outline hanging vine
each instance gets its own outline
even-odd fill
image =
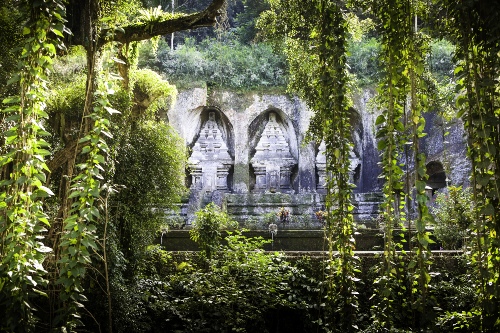
[[[409,14],[407,3],[394,0],[388,0],[378,4],[372,12],[379,22],[378,26],[381,34],[382,51],[380,55],[380,61],[384,69],[383,78],[377,90],[377,102],[382,111],[376,120],[378,145],[378,149],[382,151],[382,169],[384,201],[381,206],[384,224],[384,249],[380,277],[375,281],[378,303],[374,308],[374,318],[377,325],[386,328],[393,327],[397,318],[404,318],[409,309],[406,297],[407,287],[403,258],[404,251],[398,255],[397,250],[402,250],[402,244],[394,239],[395,226],[403,227],[403,223],[406,219],[405,210],[405,199],[403,179],[404,173],[402,162],[402,149],[408,140],[405,125],[405,109],[409,82],[406,70],[406,53],[403,46],[407,44],[409,27],[407,18]],[[401,313],[401,316],[392,316],[394,312]]]
[[[428,288],[431,277],[428,270],[431,264],[431,253],[428,246],[431,242],[430,234],[425,228],[433,220],[426,205],[429,199],[426,192],[426,186],[428,177],[426,167],[426,155],[420,150],[419,142],[424,136],[425,121],[423,114],[428,108],[428,100],[426,82],[423,75],[426,71],[425,56],[429,53],[426,36],[418,32],[417,20],[424,12],[424,5],[418,0],[408,1],[409,11],[407,19],[410,28],[407,51],[407,68],[409,80],[410,116],[412,146],[415,175],[415,197],[417,214],[415,218],[415,231],[416,245],[414,251],[411,251],[411,256],[408,268],[410,276],[413,316],[413,325],[415,329],[423,329],[431,317],[428,305]]]
[[[327,193],[325,201],[327,213],[327,235],[330,246],[329,250],[331,263],[330,273],[331,275],[329,300],[335,303],[334,314],[342,314],[338,317],[332,315],[332,321],[340,326],[340,330],[346,332],[356,329],[355,322],[358,305],[355,274],[358,270],[358,261],[354,254],[355,244],[353,236],[355,229],[352,212],[354,208],[351,199],[353,185],[349,181],[350,171],[350,153],[352,149],[352,142],[350,120],[350,111],[347,96],[346,50],[347,24],[343,13],[338,3],[331,1],[321,1],[317,4],[321,19],[319,31],[319,48],[318,52],[321,77],[317,78],[315,87],[319,95],[315,107],[317,111],[315,117],[322,125],[322,136],[326,146],[326,171],[328,176],[327,185]],[[334,256],[333,250],[337,252]]]
[[[471,178],[474,200],[478,206],[473,233],[475,237],[472,253],[472,262],[477,271],[477,286],[479,297],[478,305],[480,316],[481,328],[483,332],[497,332],[500,325],[500,215],[499,191],[500,171],[500,144],[498,82],[500,67],[500,60],[498,56],[500,46],[494,31],[498,30],[498,11],[500,6],[496,3],[486,7],[480,0],[463,3],[456,3],[452,1],[443,1],[444,7],[454,19],[444,19],[448,34],[455,38],[457,45],[455,58],[459,65],[455,71],[459,78],[458,87],[462,93],[456,101],[460,110],[459,114],[463,119],[468,135],[468,154],[472,163],[472,173]]]
[[[37,294],[47,296],[42,290],[47,283],[43,263],[51,249],[43,244],[45,231],[49,224],[43,205],[42,199],[53,194],[51,190],[45,186],[47,168],[44,157],[49,154],[47,143],[42,137],[48,134],[43,127],[44,120],[48,117],[44,110],[47,89],[46,78],[56,52],[56,47],[62,47],[61,39],[64,29],[64,8],[61,1],[29,1],[21,10],[27,18],[22,31],[27,40],[22,47],[18,66],[19,71],[8,83],[19,85],[21,95],[9,98],[3,101],[8,107],[2,110],[11,126],[6,133],[6,144],[10,151],[0,157],[0,167],[8,169],[7,179],[2,179],[0,184],[0,295],[2,318],[1,328],[10,331],[31,330],[36,321],[32,300]]]
[[[83,283],[92,262],[92,257],[95,253],[100,258],[106,258],[106,249],[97,244],[105,244],[105,240],[100,242],[98,229],[100,223],[106,224],[101,229],[107,230],[107,219],[102,217],[99,207],[104,200],[100,193],[110,184],[105,184],[106,178],[110,172],[104,170],[105,165],[109,168],[110,147],[107,142],[112,139],[109,116],[119,112],[111,107],[109,96],[114,94],[115,88],[111,80],[110,72],[114,67],[114,62],[109,60],[110,54],[116,54],[112,43],[108,43],[105,48],[89,42],[86,46],[88,71],[86,86],[85,103],[82,113],[78,145],[82,147],[80,155],[76,151],[73,159],[68,162],[69,171],[67,175],[71,180],[68,184],[69,188],[61,200],[64,213],[64,220],[58,248],[58,279],[56,283],[62,287],[58,296],[61,303],[58,319],[53,325],[61,326],[70,331],[74,331],[76,327],[82,325],[80,319],[86,298],[84,294],[85,290]],[[90,0],[86,4],[85,9],[88,13],[85,28],[90,36],[98,36],[102,22],[112,19],[100,17],[108,10],[105,3]],[[77,170],[76,174],[73,178],[73,168]],[[70,210],[66,212],[65,206],[70,206]],[[107,324],[111,332],[111,321]],[[108,298],[109,299],[109,285],[107,285]],[[108,276],[107,271],[102,274]],[[100,5],[105,5],[103,10]]]
[[[112,137],[109,131],[110,121],[104,116],[108,113],[116,113],[117,111],[111,108],[107,95],[112,94],[112,88],[102,76],[95,94],[94,110],[88,117],[93,121],[91,132],[81,139],[79,143],[86,143],[81,153],[86,156],[85,162],[76,165],[81,171],[73,179],[69,198],[75,200],[71,208],[70,215],[64,222],[64,232],[61,238],[61,257],[59,261],[59,278],[58,283],[62,284],[63,290],[60,296],[61,301],[65,302],[66,320],[65,324],[69,329],[73,329],[80,324],[79,317],[79,308],[83,307],[82,302],[86,299],[83,293],[82,281],[85,276],[86,268],[91,262],[91,254],[100,250],[97,245],[96,225],[102,219],[98,206],[101,195],[101,182],[103,178],[103,167],[106,163],[106,157],[109,151],[106,139]]]
[[[285,50],[290,66],[290,91],[299,94],[315,112],[307,138],[318,143],[323,140],[326,146],[327,174],[327,192],[325,203],[327,212],[326,231],[330,256],[327,264],[328,298],[330,312],[328,316],[330,329],[342,331],[355,331],[358,304],[356,288],[358,265],[358,259],[354,254],[355,244],[353,235],[355,230],[352,212],[354,208],[351,199],[353,185],[349,183],[350,167],[349,155],[352,149],[352,139],[350,120],[351,112],[348,95],[348,75],[346,69],[346,44],[348,29],[345,13],[338,2],[329,0],[303,1],[273,0],[271,4],[271,10],[262,15],[259,24],[278,45],[286,44]],[[315,16],[316,20],[311,22],[310,18]]]

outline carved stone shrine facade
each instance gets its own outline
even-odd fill
[[[281,95],[241,94],[224,91],[213,91],[209,94],[206,89],[198,88],[180,92],[176,102],[167,113],[167,120],[179,133],[190,150],[185,182],[191,191],[190,201],[185,204],[184,214],[188,216],[208,202],[215,201],[220,204],[225,204],[230,214],[239,221],[244,221],[276,210],[281,207],[287,207],[295,217],[300,216],[314,220],[314,212],[323,208],[327,182],[325,147],[324,142],[303,143],[313,112],[298,98]],[[374,93],[366,92],[355,97],[351,115],[352,140],[353,146],[350,155],[350,180],[354,185],[355,217],[360,221],[368,221],[377,215],[382,184],[379,153],[375,136],[375,120],[378,115],[377,111],[368,111],[368,102]],[[427,144],[432,165],[429,169],[437,179],[429,185],[441,187],[443,174],[443,149],[439,150],[439,144]],[[449,176],[454,184],[462,184],[467,167],[451,168]],[[448,153],[458,158],[466,158],[460,141]],[[457,136],[461,133],[457,124]]]

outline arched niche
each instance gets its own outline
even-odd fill
[[[234,160],[234,131],[232,125],[227,117],[219,109],[207,107],[201,111],[193,140],[188,146],[191,152],[188,161],[188,179],[186,183],[192,190],[208,192],[217,191],[229,192],[232,188],[232,180]]]
[[[447,177],[443,166],[440,161],[430,161],[426,166],[426,170],[429,177],[427,181],[427,186],[429,186],[434,192],[439,189],[447,186]]]
[[[250,190],[257,192],[280,192],[291,193],[295,191],[293,184],[298,172],[298,142],[296,132],[291,121],[281,110],[274,108],[269,108],[257,116],[250,124],[248,131],[249,142]]]
[[[206,124],[209,119],[210,113],[214,113],[215,121],[222,134],[222,137],[226,144],[228,148],[230,156],[234,159],[234,130],[232,125],[229,119],[220,109],[213,107],[204,107],[201,111],[199,116],[196,122],[196,127],[193,138],[188,143],[188,147],[192,149],[194,145],[199,138],[202,127]]]
[[[359,113],[355,109],[351,108],[350,113],[351,139],[353,145],[349,155],[350,165],[349,167],[350,171],[350,182],[356,185],[354,192],[356,192],[361,188],[363,158],[363,130],[362,119]],[[326,183],[327,179],[326,170],[326,157],[325,153],[326,147],[325,142],[321,140],[321,143],[316,145],[315,151],[316,155],[316,190],[321,193],[326,193]]]

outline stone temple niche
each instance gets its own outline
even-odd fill
[[[195,190],[207,192],[218,191],[229,192],[228,179],[229,171],[234,162],[229,153],[228,147],[223,137],[222,132],[216,121],[214,111],[210,111],[208,119],[202,127],[200,131],[199,136],[192,149],[192,153],[188,160],[189,165],[192,178],[191,188]]]
[[[259,192],[293,192],[291,184],[291,175],[293,167],[297,165],[297,161],[292,155],[290,151],[290,147],[285,136],[286,133],[276,118],[276,113],[270,111],[268,121],[256,146],[255,153],[250,162],[254,170],[255,178],[255,184],[254,191]]]
[[[326,145],[324,141],[322,141],[318,149],[318,154],[317,152],[316,158],[317,182],[317,191],[323,194],[326,190],[327,184],[326,161]],[[359,178],[359,170],[361,166],[361,160],[356,154],[354,149],[351,149],[349,159],[350,163],[349,168],[350,173],[349,182],[353,184],[356,184]]]

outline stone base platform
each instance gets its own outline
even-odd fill
[[[277,214],[282,207],[290,212],[290,220],[285,227],[296,229],[321,229],[322,225],[315,216],[315,212],[325,209],[325,195],[316,193],[304,194],[266,193],[258,194],[251,193],[249,194],[227,194],[225,197],[226,208],[229,215],[243,226],[252,229],[261,229],[272,223],[280,224]],[[376,221],[379,211],[379,207],[382,197],[380,193],[358,193],[353,195],[355,209],[353,213],[356,222],[369,228],[376,227]]]
[[[239,194],[218,192],[216,204],[223,206],[231,218],[235,220],[244,228],[254,230],[267,230],[270,223],[275,223],[281,228],[303,230],[319,230],[323,228],[322,223],[316,217],[315,213],[321,210],[325,211],[325,195],[318,193],[297,194],[283,193],[249,193]],[[353,213],[355,222],[362,228],[378,228],[376,220],[379,214],[379,206],[382,200],[382,193],[353,193],[354,209]],[[214,200],[215,195],[211,191],[210,195],[199,196],[192,200],[179,204],[179,213],[172,213],[168,215],[168,220],[175,220],[178,226],[184,225],[188,226],[195,220],[195,212]],[[283,225],[277,215],[281,208],[286,209],[290,215],[289,221]]]
[[[325,234],[323,230],[289,230],[278,225],[278,230],[276,235],[272,236],[270,232],[266,230],[252,230],[246,231],[242,234],[247,237],[261,237],[272,242],[264,246],[264,250],[269,251],[298,251],[303,252],[328,251],[328,245],[325,239]],[[198,247],[196,243],[190,239],[189,230],[171,230],[163,235],[158,241],[162,246],[164,250],[171,251],[197,251]],[[355,236],[356,247],[356,251],[379,251],[383,250],[383,232],[378,229],[358,229]],[[404,233],[400,230],[394,230],[394,239],[400,242],[402,233],[407,241],[404,244],[407,251],[409,234]],[[430,245],[430,250],[439,250],[439,244],[435,243]]]

